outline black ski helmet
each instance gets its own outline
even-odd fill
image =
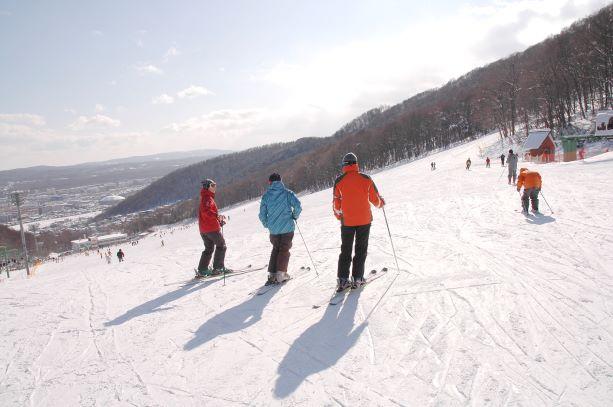
[[[210,189],[208,188],[212,185],[216,185],[216,184],[213,180],[209,179],[204,179],[202,182],[202,187],[206,189]]]
[[[353,153],[349,152],[351,153],[347,153],[343,158],[342,165],[345,166],[355,164],[357,163],[357,156]]]
[[[281,175],[277,173],[272,173],[269,177],[269,182],[281,181]]]
[[[509,149],[509,154],[513,154],[513,150],[511,149]]]

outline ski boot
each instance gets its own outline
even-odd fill
[[[338,281],[337,289],[336,290],[337,292],[341,292],[350,288],[351,288],[352,284],[351,283],[348,279],[339,278]]]
[[[277,281],[278,283],[282,283],[290,279],[290,277],[287,272],[277,272]]]
[[[362,277],[358,277],[360,278],[354,278],[352,282],[351,287],[352,289],[356,289],[361,287],[366,284],[366,280]]]
[[[220,267],[222,268],[219,268],[212,270],[212,275],[215,276],[223,274],[228,274],[232,272],[232,270],[225,267]]]
[[[278,283],[278,278],[277,273],[268,273],[268,276],[265,286],[268,286],[273,285]]]
[[[207,268],[203,270],[196,270],[196,278],[204,278],[212,276],[213,270]]]

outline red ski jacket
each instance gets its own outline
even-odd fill
[[[199,225],[200,233],[204,233],[217,232],[221,230],[221,227],[219,222],[218,211],[214,198],[215,194],[208,190],[203,188],[200,193],[201,196],[199,210]]]

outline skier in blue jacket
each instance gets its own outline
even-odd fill
[[[301,205],[295,193],[285,187],[281,180],[281,176],[277,173],[272,173],[269,178],[269,186],[262,198],[260,205],[259,218],[264,227],[268,229],[270,233],[270,240],[273,246],[268,267],[268,277],[266,285],[274,284],[286,281],[290,278],[287,271],[290,255],[289,251],[292,246],[292,242],[295,228],[295,220],[297,220],[301,212]]]

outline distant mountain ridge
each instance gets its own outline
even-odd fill
[[[0,171],[0,187],[13,183],[16,189],[33,189],[49,187],[65,188],[98,183],[118,181],[121,177],[138,178],[161,177],[181,167],[213,157],[230,152],[229,150],[207,149],[162,153],[152,155],[136,156],[97,162],[89,162],[66,166],[38,166]]]
[[[330,137],[300,139],[294,142],[273,144],[217,157],[176,171],[150,185],[101,215],[105,217],[155,208],[160,205],[175,204],[163,217],[166,223],[194,216],[200,180],[205,177],[218,180],[217,202],[222,207],[259,196],[267,186],[266,180],[269,172],[280,172],[288,186],[298,192],[329,187],[340,170],[340,159],[348,150],[358,154],[361,167],[366,170],[378,168],[476,137],[492,130],[498,130],[503,137],[515,137],[516,128],[523,132],[532,127],[565,128],[575,113],[585,117],[595,110],[612,106],[613,77],[613,5],[608,5],[593,15],[575,23],[561,33],[525,50],[471,71],[439,88],[420,93],[394,106],[371,109],[345,125]]]
[[[231,150],[213,149],[198,149],[200,150],[182,151],[170,152],[154,154],[150,155],[134,156],[123,158],[114,159],[98,162],[78,164],[80,165],[103,164],[113,164],[136,163],[163,160],[174,160],[188,158],[194,158],[211,157],[233,152]]]

